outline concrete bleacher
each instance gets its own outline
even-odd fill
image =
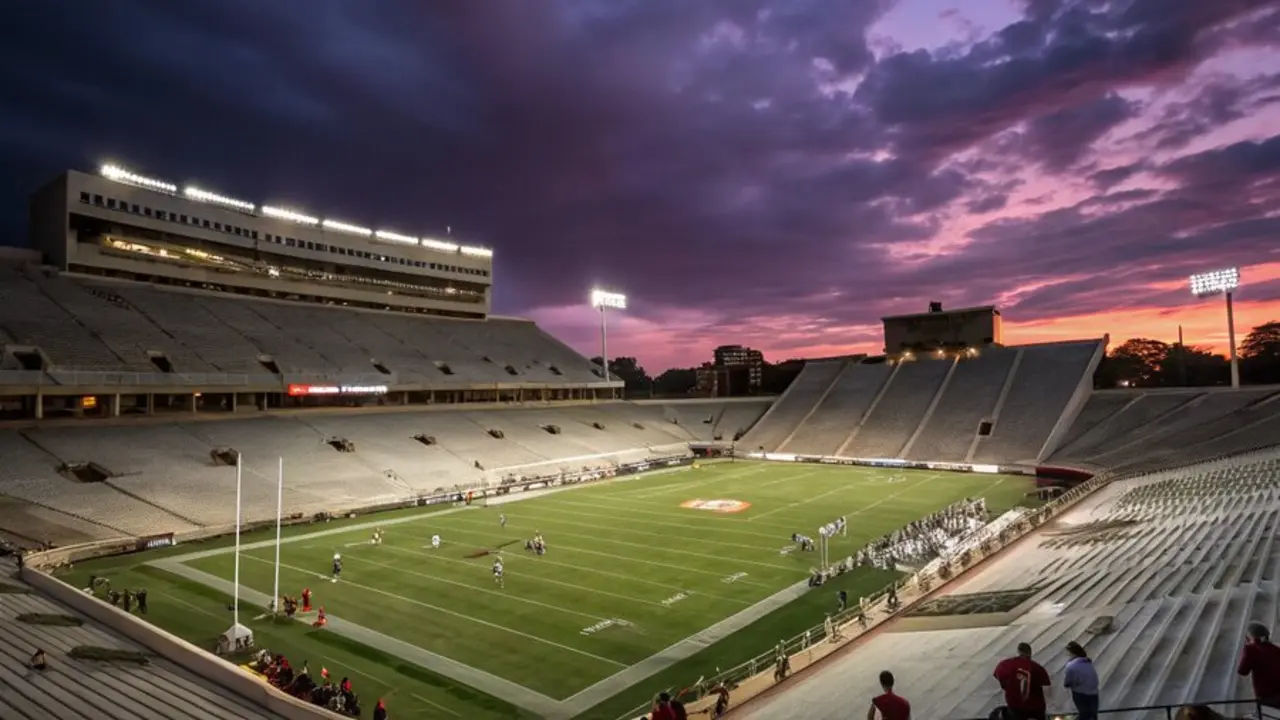
[[[1033,536],[944,589],[942,596],[1033,590],[1032,595],[1008,613],[901,618],[848,653],[835,658],[798,679],[788,691],[765,698],[741,711],[744,718],[812,720],[847,717],[852,699],[861,705],[875,694],[878,671],[892,669],[902,693],[913,702],[913,716],[935,718],[982,718],[1003,701],[990,673],[1000,659],[1013,655],[1018,642],[1029,642],[1058,685],[1066,660],[1065,643],[1077,640],[1089,651],[1102,679],[1102,708],[1249,698],[1252,690],[1234,671],[1246,624],[1255,619],[1275,626],[1280,575],[1280,458],[1273,452],[1113,483],[1037,531]],[[1069,710],[1070,701],[1058,688],[1050,707]],[[1142,712],[1116,716],[1136,720]]]
[[[847,364],[841,361],[808,362],[789,387],[741,440],[741,445],[754,451],[761,448],[767,452],[774,452],[795,431],[797,427],[823,399]]]
[[[481,383],[559,384],[600,382],[596,366],[528,321],[512,319],[458,320],[271,300],[66,275],[7,265],[0,267],[0,335],[6,345],[40,347],[49,358],[51,376],[80,371],[189,375],[219,373],[266,375],[273,373],[265,363],[273,362],[281,374],[390,379],[444,387]],[[168,370],[155,364],[157,355],[168,361]]]
[[[840,453],[845,456],[870,458],[897,457],[915,432],[954,365],[954,360],[924,358],[899,364],[884,393]]]
[[[1091,388],[1092,375],[1101,356],[1102,342],[1088,341],[1019,347],[1011,383],[995,411],[994,424],[990,435],[979,440],[971,461],[981,463],[1037,463],[1047,442],[1075,396],[1083,389]]]
[[[663,418],[663,406],[619,402],[587,405],[521,407],[483,410],[462,406],[425,410],[413,408],[368,412],[306,412],[168,422],[128,420],[99,424],[60,423],[0,432],[0,494],[67,516],[68,536],[84,539],[189,531],[235,523],[236,467],[215,461],[211,451],[226,447],[242,454],[242,503],[247,520],[274,518],[280,460],[284,458],[284,512],[308,514],[392,502],[443,489],[499,481],[505,475],[611,466],[615,463],[683,452],[695,438]],[[59,469],[64,465],[93,463],[104,477],[87,482]],[[761,413],[766,403],[712,403],[703,412],[688,402],[689,413],[712,415],[729,404]],[[28,524],[40,527],[37,540],[58,529],[33,517]],[[328,441],[348,440],[355,446],[355,452],[339,452]]]
[[[834,455],[865,415],[893,370],[893,366],[886,363],[869,364],[853,363],[842,372],[828,394],[802,423],[780,451],[811,455]]]
[[[142,652],[142,648],[119,637],[58,604],[35,593],[0,593],[0,687],[0,717],[9,720],[136,720],[140,718],[208,718],[218,720],[255,720],[277,717],[161,659],[153,658],[147,665],[79,660],[68,655],[73,648],[83,646]],[[84,625],[67,627],[37,625],[18,621],[18,616],[32,613],[80,617]],[[44,650],[49,668],[38,672],[25,666],[35,649]],[[0,562],[0,574],[6,584],[19,585],[12,562]]]
[[[1013,366],[1017,351],[1008,349],[989,349],[977,357],[960,359],[939,401],[919,432],[906,457],[913,460],[963,462],[978,436],[980,423],[992,416],[1001,391]]]

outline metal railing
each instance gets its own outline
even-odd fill
[[[734,689],[751,679],[779,666],[781,658],[788,657],[788,663],[799,660],[798,656],[806,652],[805,666],[829,652],[917,604],[955,577],[1007,547],[1110,481],[1106,475],[1099,475],[1077,486],[1030,512],[997,535],[986,537],[973,547],[950,554],[915,573],[888,585],[847,609],[831,616],[831,622],[824,622],[788,639],[777,642],[773,647],[741,664],[684,688],[673,688],[691,703],[707,698],[717,687]],[[618,720],[628,720],[645,715],[651,709],[647,703],[619,716]],[[899,601],[898,607],[890,608],[887,602],[891,589]],[[735,698],[735,706],[763,691],[767,686],[743,698]],[[858,619],[862,613],[865,624]],[[739,632],[751,632],[749,627]],[[775,674],[775,681],[782,680]]]
[[[1280,707],[1265,704],[1257,699],[1242,700],[1224,700],[1208,702],[1191,702],[1110,708],[1102,708],[1097,711],[1097,716],[1125,716],[1130,720],[1234,720],[1238,718],[1271,719],[1280,718]],[[1079,714],[1074,710],[1066,712],[1050,712],[1045,716],[1053,720],[1077,720]],[[989,720],[989,715],[979,718],[966,718],[962,720]],[[1204,714],[1203,709],[1210,710],[1214,714]]]

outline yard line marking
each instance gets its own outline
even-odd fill
[[[410,693],[410,696],[418,700],[428,704],[455,717],[462,717],[461,714],[447,707],[432,701],[415,693]],[[379,678],[373,678],[378,680],[381,682]]]
[[[629,556],[625,556],[591,550],[576,546],[561,544],[557,542],[555,548],[559,550],[599,556],[621,561],[655,566],[670,570],[677,570],[699,575],[718,578],[722,577],[721,573],[708,571],[704,568],[696,568],[668,563],[645,560]],[[492,534],[450,527],[450,532],[456,532],[466,535],[473,535],[484,536],[492,540]],[[751,581],[739,581],[737,584],[754,586],[772,590],[775,586]]]
[[[658,548],[652,545],[615,540],[603,537],[563,531],[557,528],[556,534],[560,536],[577,537],[588,539],[600,543],[609,543],[642,548],[648,551],[658,551],[686,555],[719,561],[727,560],[723,557],[690,551],[667,548]],[[798,571],[795,567],[738,558],[730,558],[730,562],[741,563],[783,570],[791,572]],[[488,525],[489,523],[477,520],[472,522]],[[459,519],[454,522],[469,522]],[[508,522],[509,526],[514,524]]]
[[[392,593],[373,587],[342,579],[344,585],[423,607],[437,612],[522,637],[603,662],[615,666],[624,668],[629,666],[611,659],[505,626],[441,607]],[[311,577],[317,576],[317,572],[282,563],[279,566]]]
[[[627,527],[620,528],[616,526],[600,525],[577,521],[573,521],[574,526],[595,527],[607,530],[667,538],[673,540],[686,540],[693,543],[719,545],[747,549],[767,551],[774,551],[776,543],[768,546],[707,540],[702,538],[694,538],[666,533],[656,533],[637,530]],[[578,512],[570,510],[549,510],[544,508],[543,512],[548,512],[567,514],[577,516],[593,517],[600,518],[600,514]],[[688,524],[679,523],[652,521],[646,521],[646,525],[659,525],[685,528],[689,528]],[[776,541],[776,536],[767,536],[772,540]],[[717,529],[710,532],[719,532]]]
[[[526,603],[597,621],[603,621],[609,619],[587,613],[583,613],[560,606],[529,599],[471,584],[446,579],[442,577],[434,576],[372,560],[367,557],[357,555],[352,557],[362,562],[408,574],[480,592]],[[249,555],[248,558],[267,564],[273,564],[272,562]],[[469,567],[475,567],[487,571],[487,567],[465,563]],[[425,553],[412,553],[418,555],[430,556]],[[397,548],[387,546],[391,549],[400,550]]]
[[[758,515],[747,516],[746,521],[749,522],[780,512],[799,506],[805,505],[838,492],[848,491],[857,486],[843,485],[834,489],[806,499],[792,503]]]
[[[776,539],[776,535],[757,532],[730,527],[720,527],[728,521],[741,521],[741,518],[719,517],[711,513],[704,513],[696,516],[692,510],[688,516],[678,516],[674,514],[678,506],[663,504],[671,510],[667,512],[660,512],[649,510],[614,508],[630,514],[660,515],[668,518],[677,517],[687,517],[691,520],[698,519],[716,521],[706,525],[698,525],[696,529],[704,529],[720,533],[731,533],[771,539]],[[571,505],[577,507],[600,509],[608,506],[599,504],[561,501],[561,504]],[[635,521],[636,517],[612,515],[604,515],[598,512],[590,513],[598,517],[612,517],[626,520]]]
[[[727,471],[720,473],[713,472],[710,478],[662,486],[656,489],[651,487],[638,492],[634,491],[627,491],[616,495],[626,495],[635,494],[637,498],[656,497],[687,488],[742,478],[764,472],[771,468],[767,466],[759,466],[736,471]]]
[[[768,482],[762,484],[757,487],[764,487],[784,482],[788,482],[797,480],[801,478],[808,477],[819,473],[816,471],[809,471],[807,472],[803,472],[796,475],[790,475]]]
[[[555,580],[535,575],[521,575],[521,579],[532,579],[552,584],[560,585],[584,592],[589,592],[653,606],[666,608],[660,602],[650,601],[635,597],[623,595]],[[488,573],[489,568],[484,565],[444,557],[440,555],[396,547],[390,544],[384,546],[390,550],[462,565]],[[609,619],[581,613],[574,613],[597,620],[604,620]],[[469,587],[474,587],[463,583],[453,583]],[[435,578],[435,576],[422,575],[424,577]],[[537,558],[538,562],[542,562],[542,558]],[[505,593],[495,593],[501,595]]]
[[[845,515],[846,518],[855,516],[880,505],[895,499],[915,488],[930,482],[942,476],[936,475],[931,475],[918,482],[913,484],[901,490],[891,494],[880,500],[864,506]]]
[[[544,564],[567,568],[581,572],[593,573],[601,575],[659,587],[665,590],[675,589],[728,602],[749,606],[754,603],[736,598],[715,594],[687,587],[676,587],[669,583],[648,580],[634,575],[626,575],[575,564],[558,562],[543,556],[536,559],[539,564]],[[521,560],[532,559],[512,554],[509,559],[517,558]],[[412,539],[425,539],[418,536],[403,535]],[[403,533],[397,533],[398,538]],[[597,590],[592,590],[596,592],[604,592]]]

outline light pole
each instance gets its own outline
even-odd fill
[[[591,292],[591,306],[600,312],[601,359],[603,370],[604,381],[609,382],[608,356],[607,351],[607,328],[606,317],[608,309],[625,310],[627,306],[627,299],[625,295],[593,288]]]
[[[1196,297],[1202,298],[1225,294],[1231,371],[1231,387],[1238,390],[1240,382],[1233,313],[1233,294],[1240,286],[1240,273],[1238,268],[1232,268],[1193,275],[1189,277],[1191,290]]]

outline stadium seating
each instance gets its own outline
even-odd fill
[[[992,417],[1001,391],[1013,366],[1017,351],[1009,349],[992,349],[984,352],[980,358],[962,358],[958,363],[936,407],[924,424],[906,456],[912,460],[964,462],[978,434],[980,422]]]
[[[785,392],[741,440],[741,444],[753,450],[761,448],[768,452],[774,451],[795,431],[797,427],[821,401],[831,388],[838,376],[846,368],[846,363],[838,361],[808,362]]]
[[[72,628],[29,624],[16,619],[23,614],[71,615],[65,608],[36,594],[0,593],[0,686],[7,688],[0,696],[0,717],[16,720],[23,718],[90,718],[106,720],[135,720],[139,718],[199,717],[220,720],[263,720],[273,716],[210,683],[199,679],[165,661],[153,659],[145,667],[128,663],[81,661],[67,655],[74,648],[80,646],[139,652],[144,650],[90,622]],[[49,668],[41,673],[25,666],[36,649],[43,649]],[[6,584],[18,583],[9,577],[15,568],[7,559],[0,566]]]
[[[1274,452],[1114,483],[1041,530],[1032,544],[1022,543],[943,591],[955,602],[975,593],[1034,592],[1007,613],[979,615],[952,614],[945,618],[909,616],[801,679],[792,691],[768,697],[744,712],[746,718],[813,720],[848,716],[850,698],[867,699],[875,694],[877,673],[885,668],[895,672],[901,692],[912,700],[914,716],[937,718],[981,718],[1002,702],[1000,692],[990,675],[997,660],[1013,655],[1017,642],[1029,642],[1058,685],[1066,658],[1065,643],[1077,640],[1089,651],[1102,678],[1103,708],[1246,698],[1253,692],[1234,671],[1246,624],[1258,618],[1274,626],[1278,608],[1276,582],[1280,575],[1280,459]],[[1068,709],[1069,701],[1059,690],[1053,706]]]
[[[1083,385],[1090,382],[1102,349],[1099,341],[1073,343],[1061,343],[1022,347],[1014,368],[1012,383],[997,409],[991,434],[979,440],[971,461],[981,463],[1038,462],[1047,442],[1073,397]]]
[[[485,410],[461,405],[427,410],[412,408],[367,412],[273,414],[160,423],[154,420],[87,425],[55,424],[20,430],[0,430],[0,494],[42,509],[15,509],[5,523],[29,538],[58,542],[195,530],[234,523],[235,467],[214,459],[213,450],[226,448],[241,454],[245,516],[251,521],[275,517],[278,466],[282,457],[285,470],[285,512],[309,514],[394,501],[440,490],[498,481],[507,475],[597,467],[682,451],[694,438],[664,418],[662,404],[619,403]],[[729,407],[761,414],[765,402],[684,403],[689,415],[711,417]],[[84,482],[62,467],[93,463],[97,475]],[[344,452],[330,443],[351,442],[355,452]]]
[[[899,364],[890,381],[888,387],[875,406],[840,453],[847,456],[871,458],[897,457],[923,420],[928,409],[954,365],[953,360],[927,358]]]
[[[894,367],[886,363],[872,364],[852,363],[843,371],[830,391],[779,450],[798,454],[821,455],[834,455],[861,421],[889,377]]]
[[[326,377],[364,383],[372,380],[414,382],[438,386],[484,383],[588,383],[602,380],[593,364],[527,321],[508,319],[465,321],[265,300],[74,276],[0,265],[0,337],[8,337],[13,345],[41,347],[50,359],[53,380],[75,371],[190,374],[229,373],[272,377],[266,361],[274,362],[287,381],[291,376]],[[164,370],[153,358],[162,355],[170,367]]]

